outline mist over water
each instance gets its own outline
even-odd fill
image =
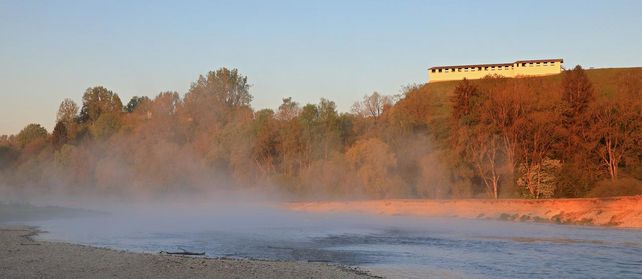
[[[102,247],[140,252],[179,251],[183,249],[196,252],[206,252],[207,257],[323,262],[355,266],[389,278],[528,278],[640,278],[642,274],[642,233],[638,230],[621,230],[600,228],[473,220],[339,214],[314,214],[288,211],[275,202],[220,200],[215,202],[147,203],[138,205],[124,204],[100,205],[111,214],[91,217],[47,220],[30,223],[48,232],[39,236],[43,239],[65,241]]]
[[[629,56],[632,67],[642,41],[631,33],[642,25],[633,3],[596,5],[542,4],[537,17],[520,18],[520,32],[504,39],[505,24],[522,14],[525,7],[510,3],[473,5],[399,3],[273,4],[155,5],[151,8],[135,5],[54,5],[0,3],[0,38],[4,38],[0,54],[0,87],[5,92],[0,105],[12,112],[0,118],[0,130],[16,130],[16,135],[0,135],[0,227],[7,223],[34,225],[44,231],[38,238],[145,253],[203,251],[207,257],[312,262],[355,266],[388,278],[642,278],[642,231],[529,223],[418,217],[296,212],[285,208],[286,201],[387,200],[437,200],[431,206],[411,205],[404,211],[387,205],[367,207],[381,212],[416,212],[447,216],[510,216],[502,219],[642,227],[642,202],[602,203],[563,201],[557,205],[541,206],[540,199],[618,197],[642,195],[642,67],[587,69],[562,62],[594,63],[604,49],[610,49],[605,58]],[[46,123],[28,123],[18,132],[16,122],[38,118],[36,110],[66,84],[68,96],[50,110]],[[470,23],[484,20],[484,28],[475,29],[476,44],[461,44],[453,34],[470,34]],[[38,261],[24,260],[14,266],[19,275],[50,257],[33,252]],[[463,80],[434,79],[444,71]],[[546,32],[555,41],[556,45],[532,35]],[[438,19],[455,13],[464,15],[456,22]],[[515,63],[471,65],[488,59]],[[610,44],[585,44],[589,29],[592,41],[606,41]],[[81,266],[84,262],[72,257],[64,264]],[[584,20],[587,14],[599,14],[602,21]],[[425,63],[457,64],[469,66],[434,66]],[[78,274],[61,269],[61,277]],[[222,61],[247,69],[227,68]],[[498,57],[501,52],[522,57]],[[443,199],[455,202],[439,208]],[[181,265],[175,271],[187,270],[193,266]],[[0,279],[4,279],[5,266],[0,266]],[[188,85],[185,75],[194,70]]]

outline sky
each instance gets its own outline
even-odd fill
[[[277,108],[283,98],[290,97],[301,104],[316,103],[322,98],[336,101],[339,111],[348,112],[352,104],[373,91],[388,95],[399,94],[405,85],[426,83],[429,66],[510,62],[524,59],[563,58],[567,68],[579,64],[585,67],[625,67],[642,66],[642,1],[347,1],[61,1],[0,1],[0,134],[16,134],[29,123],[40,123],[51,132],[60,102],[68,97],[80,104],[82,95],[88,87],[102,85],[117,93],[126,104],[132,96],[154,96],[163,91],[177,91],[183,95],[200,75],[221,67],[236,68],[249,79],[254,108]]]

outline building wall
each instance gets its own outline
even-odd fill
[[[516,67],[514,73],[514,77],[521,76],[536,76],[557,74],[561,73],[562,69],[561,70],[562,63],[559,61],[555,61],[553,62],[549,62],[545,65],[542,63],[527,63],[525,67],[520,64],[520,67]]]
[[[484,65],[474,65],[463,67],[447,67],[428,70],[428,78],[429,82],[447,81],[451,80],[474,79],[479,79],[489,75],[498,75],[506,77],[533,76],[540,76],[558,74],[562,71],[561,67],[562,65],[561,61],[533,62],[526,61],[522,62],[517,62],[510,64]]]

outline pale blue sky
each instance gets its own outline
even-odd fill
[[[567,67],[579,64],[589,67],[615,67],[642,66],[642,1],[219,1],[12,1],[0,0],[0,134],[16,133],[29,122],[41,123],[50,131],[53,126],[58,105],[67,96],[79,102],[84,91],[89,86],[103,85],[118,93],[125,103],[134,95],[154,96],[163,90],[175,90],[183,94],[198,75],[223,66],[238,69],[250,79],[255,108],[276,108],[284,97],[291,96],[300,103],[317,102],[321,96],[335,101],[341,111],[348,111],[353,102],[374,91],[386,94],[397,94],[404,85],[426,82],[426,69],[433,65],[508,62],[520,59],[564,58]]]

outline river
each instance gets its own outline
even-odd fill
[[[208,257],[216,257],[321,262],[354,266],[386,278],[642,278],[642,231],[636,230],[483,220],[424,218],[401,216],[382,216],[335,214],[319,214],[292,212],[272,206],[217,206],[211,208],[194,210],[187,207],[160,208],[154,207],[113,209],[109,215],[78,218],[54,219],[30,222],[48,232],[40,235],[40,239],[62,241],[140,252],[178,251],[183,250],[205,252]]]

